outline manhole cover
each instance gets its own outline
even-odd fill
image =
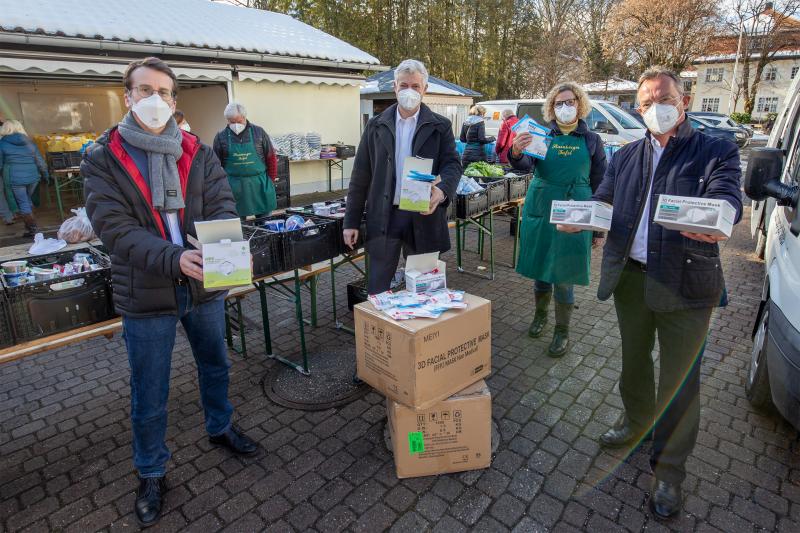
[[[263,379],[263,386],[266,396],[278,405],[301,410],[322,410],[346,404],[366,394],[371,388],[366,384],[354,385],[352,379],[355,372],[355,353],[351,350],[330,350],[308,354],[310,375],[305,375],[279,362]]]
[[[492,418],[491,427],[491,453],[494,455],[499,447],[501,439],[499,428],[495,420]],[[388,422],[384,426],[384,442],[386,447],[390,453],[393,453],[393,449],[392,445],[390,432],[388,426]]]

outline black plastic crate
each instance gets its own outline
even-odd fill
[[[69,167],[80,167],[83,157],[80,151],[73,151],[69,152],[63,152],[68,155]]]
[[[355,305],[367,301],[368,294],[367,291],[367,282],[365,277],[360,279],[347,285],[347,301],[348,308],[351,312]],[[405,280],[403,277],[396,275],[391,284],[390,290],[394,291],[398,291],[405,288]]]
[[[274,233],[258,227],[243,225],[243,234],[244,238],[249,240],[250,248],[253,259],[253,277],[257,279],[277,273],[285,271],[285,249],[283,233]]]
[[[522,176],[507,177],[507,188],[508,200],[513,200],[523,198],[526,196],[528,186],[530,182],[531,175],[520,175]]]
[[[487,212],[489,207],[487,191],[484,190],[468,194],[458,194],[456,198],[456,218],[461,220]]]
[[[16,343],[10,318],[9,305],[5,293],[0,291],[0,348],[5,348],[15,344]]]
[[[490,208],[496,206],[506,203],[508,200],[508,193],[505,177],[481,177],[480,180],[482,185],[484,185],[488,198],[488,203]]]
[[[279,178],[278,182],[272,182],[275,189],[276,195],[277,197],[285,196],[289,196],[290,189],[290,185],[287,179],[283,178]]]
[[[352,145],[336,145],[336,152],[337,158],[346,159],[354,157],[356,152],[356,147]]]
[[[311,219],[316,225],[279,233],[273,233],[269,235],[280,235],[283,243],[283,270],[287,271],[299,268],[336,257],[342,252],[342,245],[341,232],[337,233],[337,222],[328,218],[306,215],[300,215],[307,219]],[[243,223],[249,226],[263,228],[265,223],[269,220],[286,219],[288,214],[286,215],[275,215],[248,220]]]
[[[290,174],[290,168],[289,157],[282,155],[277,155],[277,172],[278,176],[282,178],[284,177],[288,178]]]
[[[49,166],[54,170],[60,170],[65,169],[71,166],[69,152],[49,152],[47,156],[49,162]]]
[[[54,264],[63,264],[71,261],[76,252],[91,253],[96,264],[102,265],[101,269],[13,287],[9,287],[3,283],[8,301],[11,321],[17,343],[51,335],[111,319],[116,316],[112,300],[110,263],[107,257],[91,247],[71,251],[24,258],[31,266],[48,267]]]
[[[341,250],[346,251],[351,251],[344,243],[342,234],[343,230],[344,214],[346,208],[346,203],[344,199],[339,200],[327,201],[323,202],[327,205],[334,203],[342,204],[337,215],[315,215],[324,218],[329,218],[335,221],[337,225],[336,231],[342,241]],[[359,235],[353,250],[357,250],[363,246],[366,233],[366,213],[363,213],[362,220],[359,229]],[[287,211],[305,216],[314,215],[314,210],[313,205],[303,205],[305,206],[290,207]]]
[[[276,208],[279,209],[284,209],[289,207],[290,203],[290,198],[287,194],[283,196],[276,196],[277,205]]]

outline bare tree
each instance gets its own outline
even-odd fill
[[[603,37],[612,9],[621,0],[577,0],[572,19],[572,28],[580,43],[582,49],[584,69],[584,76],[587,81],[596,81],[606,79],[613,75],[617,63],[612,55],[603,46]]]
[[[570,25],[573,12],[577,7],[580,0],[538,0],[532,5],[541,29],[535,56],[536,60],[529,65],[530,95],[542,95],[560,81],[577,78],[579,73],[582,60],[580,53],[580,47]]]
[[[706,0],[623,0],[612,10],[604,37],[604,48],[611,53],[618,53],[622,50],[641,70],[655,64],[663,65],[678,71],[685,69],[695,58],[705,52],[709,39],[714,33],[718,19],[716,3]]]
[[[729,36],[720,40],[720,45],[729,49],[736,48],[738,56],[738,71],[731,82],[734,88],[735,100],[743,95],[745,113],[751,114],[755,106],[757,93],[766,68],[783,49],[796,48],[800,43],[800,21],[794,18],[800,8],[800,0],[785,0],[781,2],[769,2],[765,0],[735,0],[733,6],[733,15],[729,18],[728,26],[731,31]]]

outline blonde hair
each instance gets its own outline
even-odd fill
[[[485,107],[481,105],[475,105],[471,107],[469,111],[469,115],[481,116],[485,116],[486,111]]]
[[[20,133],[24,135],[28,135],[27,134],[23,126],[19,121],[15,120],[6,120],[0,128],[0,137],[10,135],[16,133]]]
[[[577,118],[582,119],[589,115],[591,107],[587,93],[577,84],[573,82],[564,82],[556,85],[549,91],[546,97],[543,110],[543,116],[546,121],[550,122],[555,120],[554,103],[558,94],[566,91],[570,91],[575,95],[576,101]]]

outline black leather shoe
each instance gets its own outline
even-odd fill
[[[226,448],[236,455],[247,456],[257,453],[259,449],[259,445],[247,436],[235,425],[231,425],[227,432],[217,436],[213,436],[209,437],[209,443],[216,445],[221,446]]]
[[[680,485],[670,483],[666,481],[655,479],[649,501],[649,507],[651,511],[657,518],[664,519],[668,519],[676,515],[681,510],[682,497]]]
[[[158,522],[161,516],[163,496],[166,491],[166,487],[164,477],[156,477],[154,478],[140,478],[140,483],[137,492],[134,509],[137,520],[140,526],[144,528],[151,526]]]

